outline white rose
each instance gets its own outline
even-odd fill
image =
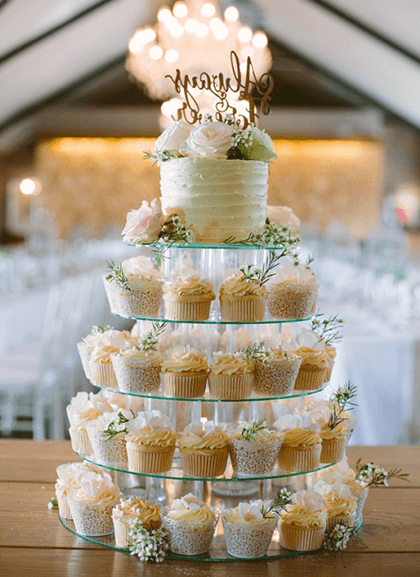
[[[268,220],[276,225],[280,228],[286,226],[290,228],[292,234],[296,235],[300,233],[300,219],[294,214],[292,208],[285,206],[267,206],[267,212]]]
[[[206,122],[191,130],[187,140],[181,147],[181,152],[187,156],[196,157],[202,157],[220,159],[225,159],[228,151],[232,146],[233,141],[232,137],[233,129],[230,125],[220,122]]]
[[[166,150],[170,151],[174,156],[179,156],[179,150],[181,146],[187,139],[193,127],[182,120],[178,120],[171,125],[160,135],[155,144],[154,153],[161,153]]]
[[[130,211],[127,215],[127,219],[126,224],[122,232],[124,242],[149,243],[156,241],[162,228],[163,220],[161,205],[159,199],[154,199],[149,207],[148,202],[144,201],[139,209]]]
[[[307,509],[310,513],[314,514],[320,511],[326,507],[326,503],[323,497],[316,491],[307,491],[303,490],[298,492],[293,495],[293,501],[297,504]]]
[[[250,128],[250,133],[252,137],[252,142],[251,146],[247,148],[247,154],[251,160],[255,160],[267,162],[271,163],[271,161],[278,158],[277,154],[274,151],[274,146],[273,142],[271,138],[265,131],[258,128],[254,126]]]

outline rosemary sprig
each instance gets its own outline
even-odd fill
[[[323,318],[325,315],[318,310],[315,315],[312,319],[311,325],[311,329],[318,334],[320,338],[326,345],[330,345],[335,342],[337,342],[342,339],[342,336],[339,330],[338,330],[340,326],[344,324],[344,320],[338,316],[338,314],[331,316],[328,318]]]
[[[277,492],[276,496],[270,504],[266,507],[263,505],[261,508],[261,513],[265,519],[271,512],[280,515],[281,510],[285,509],[287,505],[292,504],[292,494],[286,489],[284,488]]]
[[[403,473],[401,467],[400,469],[394,468],[388,472],[371,462],[363,465],[361,465],[361,458],[359,458],[356,464],[356,470],[357,478],[366,488],[370,486],[388,486],[388,480],[392,478],[397,478],[404,481],[411,482],[408,478],[410,474],[408,473]]]
[[[239,269],[242,272],[244,280],[257,280],[262,287],[271,277],[275,276],[274,268],[278,266],[280,259],[287,254],[287,249],[285,249],[278,254],[277,255],[275,250],[270,250],[269,255],[262,269],[259,269],[253,265],[245,265]]]
[[[306,262],[304,266],[306,269],[310,269],[311,268],[311,264],[314,262],[315,258],[314,256],[308,255],[307,258]],[[296,261],[294,264],[296,265]]]
[[[267,427],[266,420],[258,420],[251,422],[243,423],[241,431],[241,439],[247,441],[252,442],[257,440],[256,436],[259,431],[263,430]]]
[[[144,156],[142,157],[146,160],[147,159],[152,159],[153,161],[153,165],[157,163],[158,162],[164,162],[169,160],[173,158],[177,158],[173,153],[168,150],[165,150],[161,152],[157,152],[153,153],[148,149],[144,151]]]
[[[107,262],[108,267],[111,272],[105,277],[107,281],[114,282],[119,286],[127,291],[132,292],[128,279],[126,275],[123,270],[122,263],[118,266],[111,260]]]
[[[160,322],[153,322],[152,325],[152,329],[145,336],[141,342],[139,346],[134,346],[137,350],[145,352],[151,350],[156,350],[155,347],[158,343],[159,339],[158,337],[163,333],[167,325],[167,322],[158,323]]]
[[[292,247],[297,245],[300,241],[299,235],[292,236],[290,227],[286,226],[280,227],[271,222],[270,222],[267,217],[263,231],[260,233],[250,233],[245,239],[239,240],[235,236],[231,236],[224,240],[223,243],[228,244],[232,244],[249,245],[261,248],[264,248],[268,246],[284,246],[290,251]]]
[[[243,349],[244,354],[248,359],[266,364],[270,357],[271,353],[271,349],[266,347],[264,341],[261,341],[249,346],[245,349]]]
[[[355,529],[343,523],[341,523],[334,526],[330,531],[326,531],[324,537],[323,548],[330,551],[335,550],[342,550],[346,549],[348,542],[353,536],[359,544],[364,548],[368,547],[363,541],[357,534]]]
[[[108,441],[110,440],[120,433],[128,433],[127,428],[121,426],[126,424],[130,419],[126,418],[120,411],[118,414],[118,419],[117,423],[113,420],[103,432],[103,435],[106,437],[105,440]],[[132,410],[131,411],[134,419],[135,416]]]
[[[109,330],[113,330],[113,327],[109,325],[98,325],[100,326],[96,326],[95,328],[98,334],[99,333],[104,333]]]
[[[345,421],[348,420],[346,417],[339,417],[343,412],[351,410],[357,405],[350,401],[357,396],[357,388],[355,385],[351,385],[350,381],[347,381],[343,388],[339,388],[336,392],[332,399],[337,405],[338,409],[334,406],[328,422],[328,427],[332,430]]]

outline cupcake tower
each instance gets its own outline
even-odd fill
[[[135,257],[117,265],[111,262],[104,283],[112,313],[137,321],[130,333],[98,326],[77,345],[86,375],[99,390],[96,394],[79,393],[68,408],[72,446],[92,470],[61,472],[57,484],[62,519],[73,518],[78,533],[92,537],[92,529],[81,530],[80,510],[104,511],[109,525],[98,528],[99,534],[116,532],[106,543],[124,549],[132,523],[140,520],[148,531],[165,529],[169,550],[178,555],[212,557],[215,530],[225,556],[256,558],[267,554],[276,556],[319,547],[331,517],[344,518],[357,501],[344,490],[339,496],[321,487],[319,503],[300,495],[279,517],[264,510],[277,493],[270,480],[277,478],[288,484],[295,474],[311,473],[342,459],[349,436],[348,420],[329,427],[336,400],[321,404],[317,395],[331,374],[336,350],[312,328],[302,328],[293,335],[281,333],[282,324],[307,319],[315,313],[318,284],[311,268],[282,261],[275,249],[203,248],[191,246],[169,248],[160,270],[145,256]],[[210,507],[212,487],[216,493],[215,481],[230,489],[229,507]],[[121,497],[106,470],[131,474]],[[146,492],[137,497],[135,484],[141,485],[142,478],[146,478]],[[195,496],[186,492],[187,483],[193,481]],[[301,518],[310,519],[310,530],[301,524]],[[349,520],[354,522],[355,511],[351,510]]]

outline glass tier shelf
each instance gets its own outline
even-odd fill
[[[139,321],[162,322],[183,324],[214,325],[237,325],[241,326],[246,325],[280,325],[284,323],[297,323],[310,320],[312,316],[300,319],[290,319],[292,320],[282,319],[266,318],[261,321],[250,322],[250,321],[243,322],[229,321],[225,321],[221,320],[214,315],[211,315],[209,319],[204,321],[192,320],[187,321],[183,320],[176,320],[168,319],[161,315],[158,317],[126,316],[116,313],[111,310],[112,314],[117,317]]]
[[[207,391],[203,397],[195,398],[182,398],[165,396],[162,390],[153,394],[128,392],[123,392],[118,389],[114,389],[107,387],[101,387],[90,380],[90,383],[95,387],[112,393],[142,398],[164,401],[200,402],[211,403],[234,403],[270,401],[283,400],[287,400],[295,398],[299,398],[323,392],[323,388],[311,391],[293,391],[287,395],[279,396],[253,396],[248,398],[231,400],[232,399],[223,399],[211,398],[208,391]]]
[[[113,466],[102,464],[93,459],[92,455],[88,457],[76,452],[81,459],[99,467],[120,473],[124,473],[140,477],[175,480],[194,481],[206,481],[229,482],[257,481],[261,480],[266,481],[272,479],[283,479],[293,477],[297,477],[320,471],[332,466],[335,463],[323,464],[312,470],[295,473],[295,472],[280,471],[277,464],[269,475],[265,475],[246,477],[238,477],[234,476],[232,466],[229,464],[224,475],[216,478],[211,478],[191,477],[184,474],[179,461],[175,457],[172,469],[165,473],[158,474],[140,473],[129,471],[127,463],[117,463]]]
[[[177,243],[171,244],[168,250],[174,249],[181,249],[185,250],[192,249],[201,249],[232,250],[255,250],[259,251],[264,250],[282,250],[286,247],[283,245],[276,245],[270,246],[266,245],[262,246],[256,246],[251,244],[237,243],[204,243],[197,242],[193,243]],[[141,249],[147,248],[152,250],[159,247],[161,245],[125,243],[129,246]]]
[[[170,551],[167,551],[165,559],[171,560],[216,562],[249,561],[271,559],[301,555],[308,555],[314,552],[306,552],[290,551],[281,547],[279,543],[279,534],[276,528],[266,556],[253,559],[245,559],[230,556],[227,552],[225,540],[221,526],[221,521],[219,520],[210,550],[206,553],[194,556],[186,556],[178,555]],[[107,536],[95,537],[91,537],[80,534],[76,531],[74,522],[69,520],[63,519],[60,515],[60,520],[63,526],[79,537],[91,543],[122,552],[129,552],[128,549],[123,549],[116,546],[115,539],[113,534]],[[355,530],[359,531],[362,525],[361,523]]]

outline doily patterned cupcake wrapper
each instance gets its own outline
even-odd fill
[[[224,518],[232,511],[229,509],[222,514],[222,520],[227,550],[228,554],[235,557],[251,559],[261,557],[266,555],[272,538],[273,533],[276,527],[277,520],[274,518],[267,523],[256,524],[252,525],[233,523]]]
[[[209,382],[209,388],[211,397],[219,399],[228,399],[230,400],[245,399],[251,396],[254,379],[254,375],[226,375],[222,374],[218,375],[210,373],[208,378]]]
[[[234,439],[230,439],[230,453],[233,470],[239,476],[253,476],[268,475],[273,469],[275,465],[277,456],[284,438],[281,438],[269,441],[264,441],[250,442]]]
[[[169,549],[173,552],[180,555],[198,555],[207,552],[211,546],[216,525],[218,521],[218,515],[216,514],[215,518],[211,520],[203,522],[182,522],[171,519],[164,515],[167,511],[165,508],[162,514],[162,525],[167,531]]]
[[[310,316],[314,303],[316,300],[319,288],[317,284],[309,285],[289,284],[279,283],[271,286],[269,290],[267,305],[270,314],[275,318],[288,320],[293,319],[302,319]]]
[[[88,435],[97,461],[102,464],[111,466],[117,463],[126,463],[128,458],[126,448],[125,433],[120,433],[108,440],[101,430],[92,427],[88,427]]]
[[[311,551],[319,549],[322,547],[325,531],[325,527],[303,528],[290,525],[280,522],[280,544],[283,548],[294,551]]]
[[[139,451],[127,444],[128,466],[130,471],[147,474],[155,474],[167,472],[171,469],[175,447],[170,448],[164,452],[151,452]]]
[[[155,291],[147,291],[143,290],[137,285],[135,281],[130,283],[132,290],[131,292],[122,290],[117,284],[110,282],[103,279],[106,293],[112,313],[126,317],[159,317],[159,312],[162,302],[162,291],[161,287]]]
[[[262,395],[283,396],[293,391],[302,360],[300,357],[295,360],[286,360],[278,361],[265,365],[261,363],[256,363],[255,370],[254,391],[258,394]]]
[[[76,527],[76,531],[81,534],[87,536],[100,536],[112,534],[114,530],[112,516],[112,508],[118,503],[119,499],[113,501],[108,504],[95,504],[82,503],[68,498],[69,504],[74,523]]]
[[[266,299],[262,298],[253,300],[246,300],[246,296],[243,300],[238,299],[232,301],[228,301],[221,298],[220,303],[221,318],[223,321],[240,322],[250,323],[264,320],[265,315]]]
[[[321,444],[316,444],[313,449],[305,450],[301,450],[295,447],[288,447],[282,446],[277,459],[279,467],[284,471],[292,473],[307,472],[311,471],[319,467],[321,451]]]
[[[157,391],[160,387],[160,368],[159,364],[144,363],[143,359],[128,359],[112,354],[111,359],[118,385],[119,390],[123,392],[142,393],[152,393]]]

